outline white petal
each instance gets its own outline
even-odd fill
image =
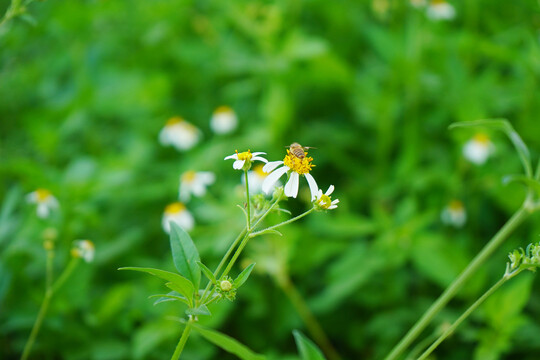
[[[339,203],[340,202],[339,199],[336,199],[332,201],[331,204],[334,205]]]
[[[233,164],[233,168],[238,170],[242,169],[243,165],[244,167],[245,160],[236,160]]]
[[[291,197],[296,198],[297,194],[298,194],[299,182],[299,174],[295,172],[292,172],[289,180],[285,186],[284,191],[284,192],[287,197]]]
[[[283,161],[274,161],[272,162],[268,162],[263,168],[263,172],[269,173],[271,172],[280,165],[283,164]]]
[[[266,153],[264,152],[255,152],[251,154],[253,155],[251,156],[259,156],[257,155],[265,154],[266,156]]]
[[[334,186],[332,185],[330,185],[330,186],[326,192],[326,193],[324,194],[328,196],[332,194],[334,190]]]
[[[179,190],[179,199],[184,203],[189,201],[191,197],[190,195],[191,191],[190,187],[186,184],[182,184]]]
[[[327,208],[329,209],[333,209],[337,208],[337,205],[332,205]]]
[[[311,200],[313,200],[316,198],[318,190],[318,187],[315,180],[311,174],[308,173],[304,174],[304,175],[309,185],[309,186],[311,193]]]
[[[229,156],[228,156],[224,158],[224,160],[233,159],[238,160],[238,154],[234,154]]]
[[[27,202],[32,203],[36,203],[37,201],[37,195],[36,191],[34,191],[26,195],[26,198]]]
[[[286,173],[289,169],[286,165],[281,168],[277,169],[266,177],[263,182],[262,187],[263,192],[267,193],[268,194],[272,188],[274,184],[282,175]]]
[[[49,215],[49,208],[46,204],[42,203],[39,203],[37,206],[37,213],[38,217],[43,218],[47,218]]]
[[[213,184],[215,180],[215,174],[212,172],[208,171],[204,171],[202,172],[198,172],[196,181],[199,182],[199,180],[202,184],[207,185]]]
[[[268,161],[267,159],[260,157],[256,156],[252,158],[252,161],[256,160],[261,161],[267,163]]]
[[[319,189],[317,193],[317,197],[315,198],[320,199],[322,197],[322,193],[323,194],[321,189]]]

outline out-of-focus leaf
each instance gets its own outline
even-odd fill
[[[202,315],[210,316],[212,315],[206,305],[203,304],[195,308],[190,308],[186,309],[185,313],[188,315],[195,315],[193,316]]]
[[[179,273],[192,282],[197,289],[199,287],[201,274],[201,270],[198,264],[200,261],[200,257],[196,247],[188,233],[175,223],[171,222],[170,242],[173,256],[174,263]]]
[[[293,333],[299,354],[300,354],[302,360],[326,360],[319,348],[309,339],[305,336],[298,330],[294,330]]]
[[[158,297],[158,299],[152,305],[156,305],[163,302],[174,301],[180,301],[184,303],[189,306],[191,306],[190,305],[187,299],[179,294],[179,293],[175,291],[171,291],[170,293],[166,294],[157,294],[149,296],[149,298],[153,298]]]
[[[192,324],[193,328],[209,341],[226,351],[235,355],[244,360],[263,360],[267,358],[263,355],[260,355],[255,353],[244,345],[239,342],[233,338],[229,336],[219,332],[202,326],[197,324]]]

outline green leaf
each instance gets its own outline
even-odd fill
[[[205,315],[210,316],[212,315],[206,305],[203,304],[196,308],[192,308],[186,309],[185,313],[188,315],[196,315],[194,316],[201,315]]]
[[[170,282],[166,284],[170,289],[169,283],[175,284],[174,290],[185,296],[188,300],[191,305],[195,288],[191,282],[187,279],[180,275],[170,272],[158,269],[137,267],[124,267],[117,270],[129,270],[136,271],[145,272]]]
[[[324,356],[318,347],[310,340],[306,337],[298,330],[294,330],[293,333],[298,350],[300,354],[302,360],[325,360]]]
[[[504,119],[488,119],[484,120],[478,120],[467,122],[452,123],[448,129],[452,129],[460,127],[475,127],[482,126],[502,131],[507,135],[513,144],[517,151],[525,171],[526,177],[532,178],[533,176],[530,153],[526,145],[519,135],[514,129],[510,122]]]
[[[173,258],[175,266],[181,275],[185,276],[188,279],[198,288],[200,283],[201,270],[197,262],[200,262],[200,257],[196,247],[191,238],[182,228],[175,223],[171,221],[171,227],[170,240]]]
[[[201,334],[205,338],[212,343],[216,345],[224,350],[237,356],[241,359],[246,360],[263,360],[267,358],[263,355],[257,354],[252,351],[244,345],[238,342],[238,341],[231,337],[214,330],[207,328],[197,324],[193,323],[193,328]]]
[[[152,305],[156,305],[163,302],[172,301],[180,301],[184,303],[189,306],[190,306],[189,302],[188,301],[185,297],[181,296],[175,291],[173,291],[167,294],[157,294],[149,296],[149,298],[152,298],[159,297]],[[174,294],[178,294],[178,295],[174,295]]]
[[[252,271],[255,265],[255,263],[252,263],[242,271],[234,281],[233,287],[238,288],[245,283]]]
[[[503,178],[503,182],[504,184],[508,184],[512,182],[516,182],[524,184],[529,189],[534,191],[539,197],[540,195],[540,182],[539,182],[524,175],[508,175]]]
[[[206,277],[210,280],[212,284],[214,284],[216,283],[216,279],[214,275],[211,270],[207,267],[201,262],[197,262],[197,263]]]

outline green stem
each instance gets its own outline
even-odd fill
[[[248,175],[248,171],[246,170],[244,171],[245,177],[246,193],[247,213],[247,231],[250,232],[251,230],[251,217],[250,198],[249,188]]]
[[[51,291],[53,294],[57,292],[63,285],[65,282],[71,275],[74,270],[77,266],[80,260],[80,258],[76,257],[72,257],[70,261],[62,273],[51,287]]]
[[[478,299],[449,327],[438,338],[417,360],[423,360],[427,358],[438,346],[441,343],[449,336],[450,336],[459,325],[479,306],[492,294],[503,284],[512,277],[516,275],[516,274],[508,277],[504,276],[495,284]]]
[[[25,360],[29,358],[30,353],[39,331],[49,306],[53,293],[51,290],[47,290],[39,311],[38,315],[32,329],[29,337],[25,345],[23,353],[20,360]]]
[[[292,282],[290,278],[287,274],[285,274],[277,279],[278,284],[285,293],[302,319],[313,339],[320,347],[323,352],[328,358],[330,360],[341,360],[340,356],[328,338],[321,325],[311,311],[300,293]]]
[[[262,234],[266,232],[288,224],[298,220],[303,217],[309,214],[315,210],[315,207],[312,207],[311,209],[295,217],[281,223],[271,226],[267,228],[250,234],[249,237],[252,238]]]
[[[223,272],[221,276],[222,277],[227,275],[234,265],[236,261],[246,245],[250,237],[249,232],[243,239],[239,246],[235,252],[231,260]]]
[[[52,250],[47,250],[46,257],[46,291],[50,289],[52,285],[53,279],[53,266],[54,254],[54,250],[50,249]]]
[[[186,326],[183,331],[182,335],[172,356],[171,360],[178,360],[180,357],[188,338],[190,334],[193,320],[191,318],[186,325]]]
[[[234,249],[241,240],[246,236],[247,228],[245,228],[238,236],[231,245],[222,259],[214,273],[214,277],[217,279],[219,273],[221,269],[225,264]],[[205,297],[210,289],[212,285],[212,281],[209,281],[201,297],[201,303],[204,303],[205,299]]]
[[[519,226],[530,214],[530,209],[523,205],[492,238],[454,281],[440,296],[393,349],[384,360],[394,360],[415,340],[431,321],[436,314],[441,311],[463,285],[505,240],[515,228]]]

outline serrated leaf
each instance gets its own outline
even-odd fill
[[[176,285],[175,291],[177,291],[188,299],[190,305],[192,301],[195,288],[191,282],[187,279],[181,275],[166,271],[158,269],[151,268],[131,267],[124,267],[117,270],[130,270],[134,271],[145,272],[165,280]]]
[[[325,360],[324,356],[320,350],[311,340],[306,337],[298,330],[294,330],[293,333],[298,350],[302,360]]]
[[[212,315],[206,305],[203,304],[196,308],[192,308],[186,309],[185,313],[188,315],[192,315],[196,316],[201,315],[210,316]]]
[[[188,233],[183,230],[180,226],[173,222],[171,222],[170,242],[175,266],[181,275],[185,276],[197,288],[199,287],[201,274],[201,270],[197,262],[200,262],[200,257],[196,247]]]
[[[194,330],[198,331],[202,336],[212,343],[224,350],[237,356],[241,359],[246,360],[263,360],[267,358],[263,355],[257,354],[233,338],[229,336],[219,332],[202,326],[194,323],[192,325]]]
[[[503,182],[504,184],[508,184],[512,182],[516,182],[524,184],[528,188],[536,192],[537,195],[540,196],[540,182],[539,182],[524,175],[508,175],[503,178]]]
[[[234,281],[234,282],[233,286],[238,289],[239,287],[245,283],[250,275],[255,265],[255,263],[251,264],[242,271]]]
[[[499,130],[504,132],[510,139],[517,151],[525,171],[526,176],[532,179],[533,175],[529,149],[528,148],[517,132],[514,129],[510,122],[504,119],[487,119],[483,120],[479,120],[464,122],[454,123],[449,126],[449,130],[460,127],[473,127],[482,126]]]
[[[149,296],[149,298],[152,298],[159,297],[153,304],[154,306],[158,304],[163,302],[174,301],[180,301],[184,303],[189,306],[190,306],[189,302],[188,301],[185,297],[180,296],[176,291],[174,291],[167,294],[157,294]],[[174,295],[173,293],[174,293],[178,294],[178,295]]]
[[[213,284],[217,283],[216,282],[216,279],[214,275],[211,270],[202,263],[201,261],[197,262],[203,273],[211,282]]]

